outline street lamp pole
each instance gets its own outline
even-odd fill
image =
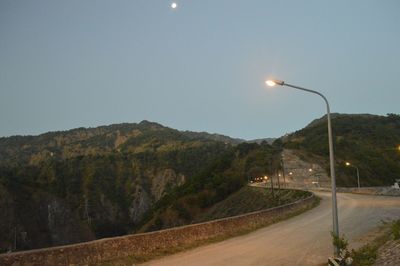
[[[358,185],[358,189],[360,189],[360,182],[359,171],[358,167],[355,166],[355,167],[357,171],[357,177]]]
[[[360,183],[359,170],[357,166],[353,165],[348,162],[346,162],[346,166],[350,166],[356,169],[357,173],[357,177],[358,189],[360,189]]]
[[[322,97],[326,104],[327,113],[328,129],[329,148],[330,160],[330,166],[332,193],[332,207],[333,229],[333,233],[335,236],[339,236],[338,213],[337,209],[336,186],[335,170],[334,163],[334,157],[333,142],[331,124],[330,112],[330,108],[329,103],[327,99],[322,93],[312,90],[293,85],[284,82],[280,80],[267,80],[266,83],[269,86],[273,86],[278,85],[285,86],[304,91],[319,95],[321,97]],[[335,246],[334,249],[335,255],[339,255],[339,250]]]

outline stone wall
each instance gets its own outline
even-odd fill
[[[396,266],[400,265],[400,240],[389,240],[389,241],[379,248],[376,261],[375,261],[374,265],[377,266],[385,265],[386,266]]]
[[[79,244],[6,254],[0,255],[0,265],[10,265],[15,266],[24,265],[28,265],[32,266],[37,265],[87,265],[114,260],[126,257],[137,258],[159,254],[175,249],[198,244],[207,241],[239,234],[263,226],[267,225],[288,216],[311,207],[316,200],[313,194],[307,198],[282,206],[265,210],[227,218],[207,222],[147,233],[102,239]]]

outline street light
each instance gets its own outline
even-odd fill
[[[358,189],[360,189],[360,181],[359,174],[359,170],[357,166],[353,165],[349,162],[344,163],[347,165],[345,166],[349,166],[355,168],[357,171],[357,175]]]
[[[330,114],[330,109],[329,104],[327,99],[324,95],[319,92],[312,90],[300,87],[286,83],[281,80],[271,79],[266,81],[267,86],[273,86],[278,85],[285,86],[312,93],[318,95],[323,98],[326,104],[327,111],[328,131],[329,144],[330,164],[331,181],[332,191],[332,207],[333,229],[333,233],[335,236],[339,236],[338,213],[337,209],[336,188],[335,168],[334,165],[334,156],[333,145],[332,134]],[[334,249],[335,255],[339,255],[339,250],[335,246]]]

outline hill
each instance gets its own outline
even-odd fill
[[[139,123],[127,123],[96,127],[97,128],[80,128],[64,131],[50,132],[36,136],[20,136],[4,137],[0,138],[0,165],[26,165],[24,164],[36,165],[43,161],[50,160],[64,160],[78,156],[99,155],[103,155],[112,152],[122,152],[139,153],[149,151],[157,151],[175,149],[191,141],[194,146],[200,142],[214,141],[223,142],[227,144],[238,144],[243,141],[239,139],[233,139],[229,137],[217,134],[211,134],[204,132],[179,131],[159,124],[145,120]]]
[[[260,149],[263,155],[272,153],[272,148],[268,145],[249,144],[221,135],[180,131],[147,121],[136,124],[121,124],[88,129],[82,128],[67,131],[46,133],[38,136],[17,136],[0,139],[0,211],[3,215],[0,221],[0,250],[37,248],[85,241],[105,237],[125,234],[142,225],[145,218],[152,214],[153,207],[170,204],[178,206],[175,202],[183,196],[197,199],[201,206],[209,206],[225,198],[245,184],[248,174],[266,170],[269,166],[263,161],[253,161],[250,153]],[[238,167],[241,171],[235,172]]]
[[[262,139],[257,139],[245,141],[248,143],[256,143],[260,144],[265,141],[266,142],[269,144],[271,144],[278,138],[260,138]]]
[[[301,130],[276,140],[271,145],[264,141],[252,143],[215,134],[180,131],[147,121],[133,124],[119,124],[94,128],[80,128],[67,131],[51,132],[36,136],[16,136],[0,139],[0,211],[3,215],[0,221],[0,251],[28,249],[79,242],[99,238],[160,229],[191,223],[212,217],[218,217],[237,212],[230,204],[236,204],[237,199],[224,201],[243,187],[250,178],[274,174],[280,167],[280,154],[283,148],[291,149],[303,159],[321,165],[329,173],[329,157],[326,121],[323,116]],[[389,185],[400,176],[400,152],[398,148],[400,141],[400,115],[390,114],[386,116],[334,114],[332,118],[336,157],[337,180],[338,186],[356,186],[355,170],[345,166],[346,160],[359,167],[362,186]],[[220,213],[218,206],[225,209]]]
[[[400,116],[395,114],[389,114],[385,116],[362,114],[363,115],[335,114],[332,117],[332,127],[334,139],[335,156],[337,175],[337,183],[341,186],[356,186],[357,182],[355,169],[344,165],[347,160],[358,167],[360,171],[360,180],[362,186],[371,186],[392,185],[396,178],[400,178],[400,152],[399,148],[400,142]],[[326,117],[315,120],[306,127],[294,133],[284,137],[280,140],[285,148],[297,150],[299,152],[305,154],[303,157],[319,156],[322,160],[318,162],[321,163],[329,173],[328,163],[329,155]]]

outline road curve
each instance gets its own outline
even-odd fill
[[[285,221],[260,229],[249,234],[229,239],[221,242],[199,247],[192,250],[165,257],[145,263],[144,265],[199,265],[203,266],[211,265],[320,265],[327,262],[327,258],[331,255],[333,251],[330,233],[332,227],[331,204],[330,192],[320,192],[316,193],[322,200],[319,206],[305,213]],[[362,243],[362,237],[373,229],[380,225],[382,220],[400,219],[400,197],[390,197],[337,193],[338,202],[340,234],[344,234],[350,243],[350,248],[358,248]]]

